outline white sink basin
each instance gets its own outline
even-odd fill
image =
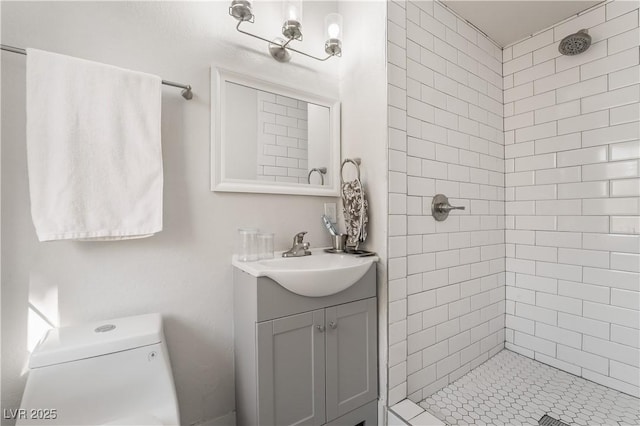
[[[232,265],[253,276],[258,277],[267,276],[291,292],[304,296],[317,297],[327,296],[341,292],[357,282],[368,270],[371,264],[379,260],[378,256],[358,257],[347,254],[333,254],[327,253],[322,249],[314,249],[311,256],[282,258],[282,252],[276,253],[274,259],[262,260],[251,262],[239,262],[234,255]]]

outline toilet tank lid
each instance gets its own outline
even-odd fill
[[[96,322],[75,326],[50,329],[37,345],[31,355],[29,367],[36,368],[108,354],[158,343],[163,341],[162,319],[159,313],[141,315]]]

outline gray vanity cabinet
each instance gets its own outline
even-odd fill
[[[376,398],[377,394],[377,331],[376,298],[371,298],[325,309],[327,327],[326,332],[326,403],[327,421],[333,420],[359,407]]]
[[[260,425],[295,425],[299,424],[320,425],[325,424],[325,341],[323,332],[318,327],[324,327],[324,310],[320,310],[259,323],[257,327],[258,393],[258,402]]]
[[[237,269],[234,270],[234,292],[236,400],[237,425],[285,426],[289,425],[374,426],[377,416],[377,325],[375,264],[363,278],[351,287],[335,295],[315,298],[300,296],[292,293],[265,277],[256,278]]]

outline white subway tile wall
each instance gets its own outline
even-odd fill
[[[307,103],[283,96],[257,90],[258,138],[257,179],[266,181],[300,183],[307,183],[308,163],[308,149],[307,126],[308,122]]]
[[[505,341],[505,276],[504,155],[502,51],[479,32],[439,3],[428,1],[388,1],[389,215],[389,360],[390,376],[389,405],[407,398],[418,402],[460,377],[502,349]],[[529,133],[556,136],[556,121],[534,128],[534,105],[526,107],[529,114],[510,119],[505,125],[511,129],[530,127]],[[452,204],[466,206],[466,211],[454,211],[445,222],[436,222],[431,215],[431,199],[437,193],[447,194]],[[529,86],[510,93],[513,100],[532,96],[536,72],[551,74],[551,64],[545,64],[536,71],[519,74],[515,81]],[[509,65],[514,72],[527,69],[532,65],[530,56]],[[548,169],[548,158],[540,157],[528,163]],[[535,171],[523,178],[522,184],[533,184]],[[548,198],[555,198],[557,186],[550,184]],[[545,121],[552,112],[545,112],[541,116]],[[622,110],[620,121],[630,113]],[[537,193],[524,194],[535,200]],[[526,155],[534,155],[534,145],[530,149]],[[571,108],[579,108],[579,100]],[[629,191],[621,186],[617,191]],[[511,158],[521,155],[513,152]]]
[[[505,135],[506,243],[506,347],[527,356],[632,395],[639,396],[640,358],[640,256],[640,174],[640,90],[638,2],[615,0],[512,46],[504,51],[503,78],[511,83],[504,96]],[[557,55],[557,41],[580,28],[588,28],[594,43],[586,53],[572,57]]]

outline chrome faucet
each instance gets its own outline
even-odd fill
[[[304,235],[308,232],[299,232],[294,236],[293,241],[293,245],[291,249],[283,253],[281,257],[298,257],[307,256],[313,254],[309,250],[310,243],[306,242],[303,242]]]

